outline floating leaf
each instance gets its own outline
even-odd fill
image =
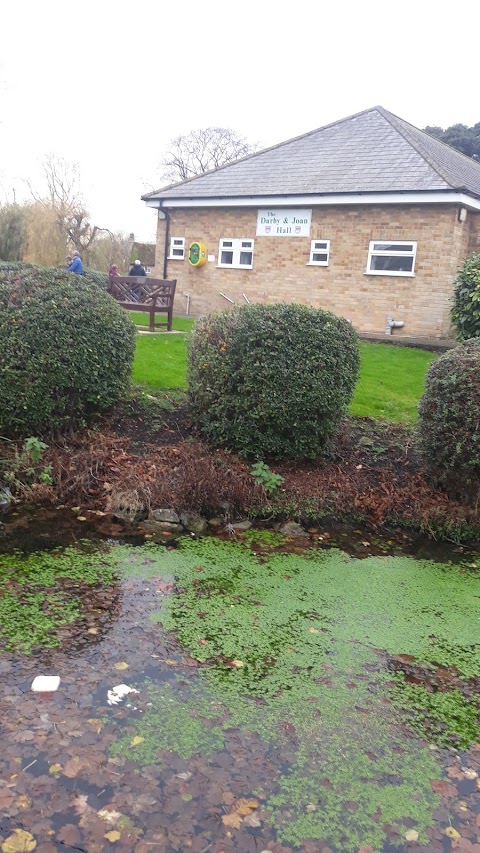
[[[121,671],[125,670],[130,666],[125,662],[118,662],[114,664],[114,668],[117,670]]]
[[[235,805],[234,810],[239,814],[243,816],[250,814],[253,811],[258,808],[259,804],[257,800],[253,799],[239,799]]]
[[[232,660],[232,666],[237,667],[235,668],[240,668],[244,666],[244,663],[240,660],[234,659],[236,660]]]
[[[113,843],[121,839],[121,833],[116,830],[113,830],[106,833],[105,833],[104,837],[109,841]]]
[[[186,802],[190,802],[193,798],[192,794],[188,793],[185,793],[181,795],[181,797],[182,801]]]
[[[405,834],[405,839],[410,842],[415,842],[418,840],[419,836],[418,832],[414,830],[408,830]]]
[[[313,627],[310,627],[309,630],[310,633],[314,634],[318,634],[319,632],[319,630]]]
[[[36,848],[37,843],[32,835],[28,832],[21,829],[15,829],[12,833],[2,844],[2,849],[3,853],[25,853],[28,851],[32,851]]]
[[[22,794],[16,797],[15,803],[16,807],[22,810],[26,810],[32,805],[32,801],[30,797],[26,794]]]
[[[234,813],[227,815],[222,815],[222,821],[225,826],[233,827],[234,828],[239,829],[242,823],[242,817],[238,813],[234,812]]]
[[[450,826],[445,829],[445,835],[446,835],[452,840],[457,841],[461,838],[460,833],[451,826]]]
[[[134,747],[144,742],[145,738],[137,735],[133,737],[130,743],[132,747]]]
[[[63,769],[63,768],[62,764],[56,763],[49,766],[49,773],[53,775],[57,774],[62,773]]]

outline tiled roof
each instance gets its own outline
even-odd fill
[[[142,198],[174,199],[228,198],[232,197],[344,193],[396,192],[461,190],[475,196],[480,196],[480,164],[420,130],[381,107],[377,106],[196,177],[147,195]]]
[[[155,266],[156,243],[144,243],[134,242],[130,251],[129,262],[134,263],[135,259],[139,259],[144,266],[153,267]]]

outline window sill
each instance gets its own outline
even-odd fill
[[[218,264],[217,263],[216,268],[225,269],[235,269],[240,270],[253,269],[253,265],[245,266],[247,265],[237,265],[229,264],[221,265],[223,264]]]
[[[185,257],[173,256],[169,256],[168,255],[167,260],[172,260],[181,261],[185,260]]]
[[[327,267],[329,266],[328,262],[308,262],[304,265],[309,266],[320,266]]]
[[[415,277],[415,272],[387,271],[370,271],[366,270],[363,275],[389,276],[404,277]]]

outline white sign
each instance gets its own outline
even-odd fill
[[[309,237],[310,235],[311,219],[312,209],[279,209],[275,210],[259,209],[257,217],[257,225],[256,236],[270,236]]]

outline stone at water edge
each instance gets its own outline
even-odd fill
[[[145,531],[153,533],[171,533],[180,534],[184,531],[184,527],[179,523],[175,523],[168,521],[156,521],[150,518],[138,524],[141,531]]]
[[[306,531],[298,522],[290,521],[285,523],[279,527],[279,532],[287,536],[306,536]]]
[[[172,509],[166,508],[159,508],[150,510],[149,519],[158,522],[168,522],[172,524],[180,524],[180,519],[176,512]]]
[[[180,513],[180,521],[185,528],[196,535],[202,535],[208,530],[208,524],[207,520],[195,512],[190,512],[186,511]]]
[[[235,523],[229,525],[229,529],[233,530],[237,532],[247,531],[248,530],[252,527],[252,523],[250,521],[246,520],[241,522]]]
[[[11,492],[9,488],[0,486],[0,513],[7,513],[9,510],[13,501],[13,497]]]

